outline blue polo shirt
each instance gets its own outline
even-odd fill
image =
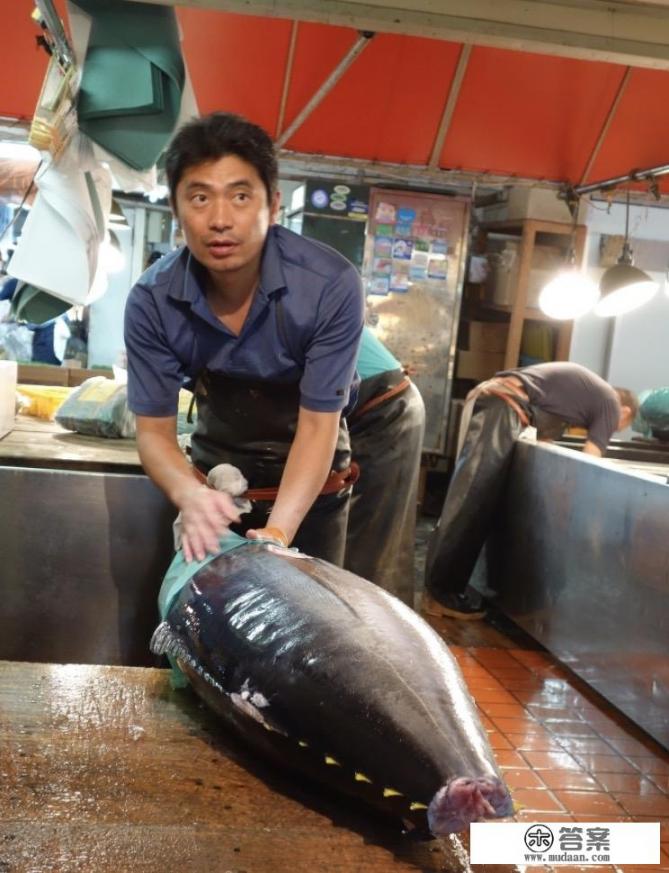
[[[183,384],[190,388],[203,368],[233,377],[299,383],[302,406],[312,411],[331,412],[342,410],[348,403],[351,390],[358,383],[355,367],[363,321],[364,299],[359,275],[351,263],[330,247],[274,225],[269,230],[262,256],[260,284],[239,337],[217,320],[206,300],[203,269],[185,247],[161,258],[144,273],[130,292],[125,311],[125,338],[128,360],[128,400],[131,411],[144,416],[170,416],[177,415],[178,393]]]

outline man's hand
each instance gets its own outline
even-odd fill
[[[285,548],[290,544],[287,537],[283,531],[276,527],[267,527],[257,529],[249,530],[245,533],[248,539],[270,542]]]
[[[185,559],[188,563],[194,558],[199,561],[203,560],[207,553],[215,554],[219,549],[220,539],[230,524],[240,520],[238,509],[229,495],[216,491],[204,485],[194,485],[179,495],[176,502],[181,512],[182,534],[182,547]]]
[[[589,440],[586,440],[583,449],[583,453],[587,454],[592,456],[601,458],[603,454],[600,448],[596,444]]]

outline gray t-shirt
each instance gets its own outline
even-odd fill
[[[553,426],[556,418],[561,422],[586,428],[588,432],[588,439],[604,452],[612,435],[618,427],[621,410],[619,399],[614,389],[600,377],[581,365],[569,362],[555,362],[502,371],[496,376],[515,376],[522,381],[532,407],[539,413],[536,417],[539,436],[555,436],[554,427],[549,428],[550,420],[546,420],[546,416],[553,417]]]

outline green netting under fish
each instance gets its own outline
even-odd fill
[[[220,551],[216,554],[208,554],[203,560],[187,562],[181,549],[176,553],[164,578],[158,595],[158,604],[161,621],[165,620],[171,606],[181,591],[190,581],[196,573],[220,555],[252,543],[252,541],[238,535],[231,531],[227,531],[221,539],[219,545]],[[188,686],[188,681],[173,659],[168,656],[172,669],[170,680],[172,687],[177,688]]]
[[[153,165],[171,137],[177,122],[185,79],[185,70],[181,54],[176,14],[173,9],[150,3],[120,3],[115,0],[74,0],[75,4],[92,17],[91,32],[83,68],[77,108],[80,129],[93,140],[134,169],[145,170]]]

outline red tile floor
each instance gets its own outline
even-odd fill
[[[638,871],[669,870],[669,754],[552,657],[519,634],[511,637],[488,622],[462,622],[437,618],[431,622],[451,646],[478,707],[500,767],[520,809],[515,818],[519,821],[661,821],[661,864],[653,866],[555,867],[561,873],[577,869],[586,871],[611,870]]]

